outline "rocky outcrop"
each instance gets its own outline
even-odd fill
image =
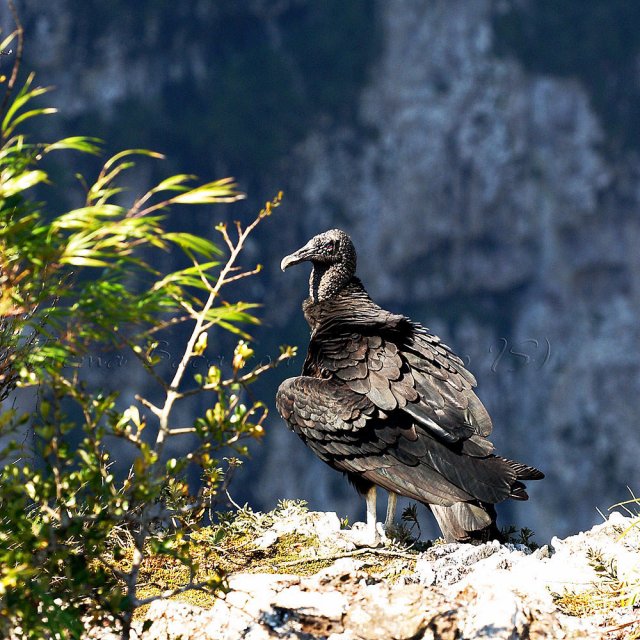
[[[563,540],[558,539],[532,552],[527,546],[492,542],[480,545],[438,544],[420,552],[388,544],[374,551],[353,547],[350,530],[342,530],[335,514],[303,513],[280,518],[254,543],[258,549],[295,530],[322,542],[319,546],[302,550],[297,561],[287,563],[289,572],[279,573],[276,565],[272,574],[235,573],[228,578],[229,590],[207,610],[184,602],[156,600],[136,624],[141,639],[263,640],[281,638],[348,640],[390,640],[476,638],[510,639],[515,638],[562,639],[606,637],[611,639],[640,631],[640,612],[631,606],[632,599],[640,597],[640,530],[636,521],[616,513],[589,531]],[[311,562],[325,561],[329,565],[312,575],[294,573]]]

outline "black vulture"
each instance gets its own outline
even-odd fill
[[[392,524],[397,494],[430,506],[447,541],[499,538],[494,505],[507,499],[528,500],[523,481],[544,478],[539,469],[494,455],[492,443],[487,439],[492,430],[492,420],[473,390],[477,382],[458,357],[439,338],[405,316],[388,312],[372,301],[356,274],[356,251],[348,234],[335,228],[312,238],[306,245],[282,260],[281,269],[306,261],[312,262],[308,297],[303,303],[303,311],[312,333],[301,376],[287,379],[278,388],[276,403],[281,416],[323,462],[345,473],[357,490],[367,496],[367,533],[376,539],[376,485],[390,492],[385,526]]]

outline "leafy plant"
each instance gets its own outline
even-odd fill
[[[420,541],[421,531],[418,515],[417,504],[412,502],[408,506],[404,508],[401,514],[401,521],[394,523],[387,528],[385,533],[393,542],[399,548],[404,549],[425,550],[431,546],[431,542],[424,543]]]
[[[601,549],[590,547],[587,551],[587,561],[596,576],[589,588],[579,591],[567,589],[562,594],[552,593],[556,604],[563,613],[575,616],[583,616],[597,614],[607,614],[622,608],[636,608],[640,599],[640,582],[638,575],[639,567],[627,566],[620,572],[617,559],[605,553]],[[631,492],[632,498],[614,505],[609,510],[622,509],[631,517],[629,523],[626,527],[617,524],[613,525],[613,532],[619,535],[617,542],[634,547],[634,540],[627,537],[632,533],[637,535],[640,519],[633,507],[638,505],[639,499]],[[622,623],[614,617],[608,630],[612,632],[627,629],[625,637],[639,638],[638,618]]]
[[[268,408],[246,394],[245,388],[295,351],[284,346],[278,358],[251,366],[253,352],[245,326],[258,323],[255,303],[229,300],[230,285],[261,271],[240,266],[241,253],[252,231],[280,205],[281,194],[268,203],[249,224],[217,225],[223,248],[209,239],[166,229],[167,214],[173,206],[231,203],[244,197],[230,178],[198,185],[188,174],[169,177],[126,206],[121,178],[140,159],[160,159],[161,155],[145,150],[125,150],[107,160],[95,180],[87,186],[83,205],[56,216],[31,198],[32,189],[49,181],[45,163],[55,152],[101,153],[98,140],[73,136],[50,144],[32,143],[20,131],[25,120],[53,113],[52,109],[30,107],[32,101],[46,92],[29,77],[2,116],[0,142],[0,399],[6,400],[0,424],[0,636],[20,628],[24,638],[78,638],[91,619],[117,619],[123,638],[129,637],[134,610],[153,599],[188,589],[215,591],[224,587],[224,574],[212,567],[203,579],[193,555],[189,537],[214,510],[224,479],[219,452],[246,453],[245,439],[261,437]],[[139,597],[141,563],[150,554],[171,559],[187,568],[189,579],[182,585],[153,597]],[[97,353],[106,356],[122,349],[138,364],[107,389],[96,389],[86,366]],[[210,363],[217,327],[240,336],[227,369]],[[15,387],[34,389],[33,406],[26,413],[7,403]],[[175,408],[188,403],[197,408],[196,398],[204,398],[204,413],[184,425]],[[133,461],[128,475],[116,473],[115,445]],[[168,443],[188,434],[191,438],[188,451],[180,457]],[[162,347],[168,337],[177,345],[173,369],[168,365]],[[184,265],[172,272],[165,265],[180,253]],[[124,389],[134,375],[139,393],[131,398]],[[195,495],[187,479],[197,473],[202,485]],[[207,359],[209,367],[192,376],[192,366]],[[182,333],[169,333],[179,324]]]
[[[505,542],[512,544],[518,544],[523,545],[529,548],[532,552],[540,547],[533,539],[535,536],[535,532],[527,527],[523,527],[518,530],[514,525],[510,525],[501,529],[501,534]]]

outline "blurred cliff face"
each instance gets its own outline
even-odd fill
[[[235,174],[257,204],[283,187],[288,204],[255,249],[269,269],[254,294],[264,298],[269,329],[259,336],[265,346],[287,341],[306,342],[306,329],[299,306],[306,290],[304,273],[279,275],[279,259],[317,232],[337,225],[350,232],[359,250],[359,272],[373,298],[388,308],[406,313],[439,333],[467,362],[479,381],[479,394],[493,415],[496,441],[505,455],[524,457],[547,472],[547,479],[531,490],[532,500],[502,518],[534,528],[540,540],[586,527],[600,519],[596,511],[628,497],[626,486],[638,489],[640,394],[640,210],[637,107],[640,83],[637,75],[640,16],[623,3],[617,8],[604,1],[536,2],[397,0],[386,2],[248,2],[134,3],[61,0],[54,9],[45,0],[25,0],[19,8],[28,33],[25,65],[36,70],[40,83],[57,85],[54,97],[71,134],[100,135],[114,147],[146,146],[167,153],[176,167],[208,177]],[[241,489],[255,506],[270,506],[280,497],[306,497],[314,508],[346,510],[361,518],[358,499],[340,476],[313,460],[273,413],[268,441],[254,452],[253,470],[259,485]],[[211,223],[205,215],[192,226],[207,234]],[[5,6],[2,24],[10,25]]]

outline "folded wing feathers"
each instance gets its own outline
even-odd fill
[[[408,324],[412,331],[400,347],[391,339],[385,339],[379,334],[370,335],[354,332],[326,337],[319,350],[320,368],[331,372],[354,393],[364,395],[383,412],[402,409],[444,441],[451,443],[467,439],[473,435],[488,436],[492,428],[491,420],[486,410],[473,391],[475,380],[456,356],[434,336],[418,325]],[[469,451],[488,448],[469,445]]]

